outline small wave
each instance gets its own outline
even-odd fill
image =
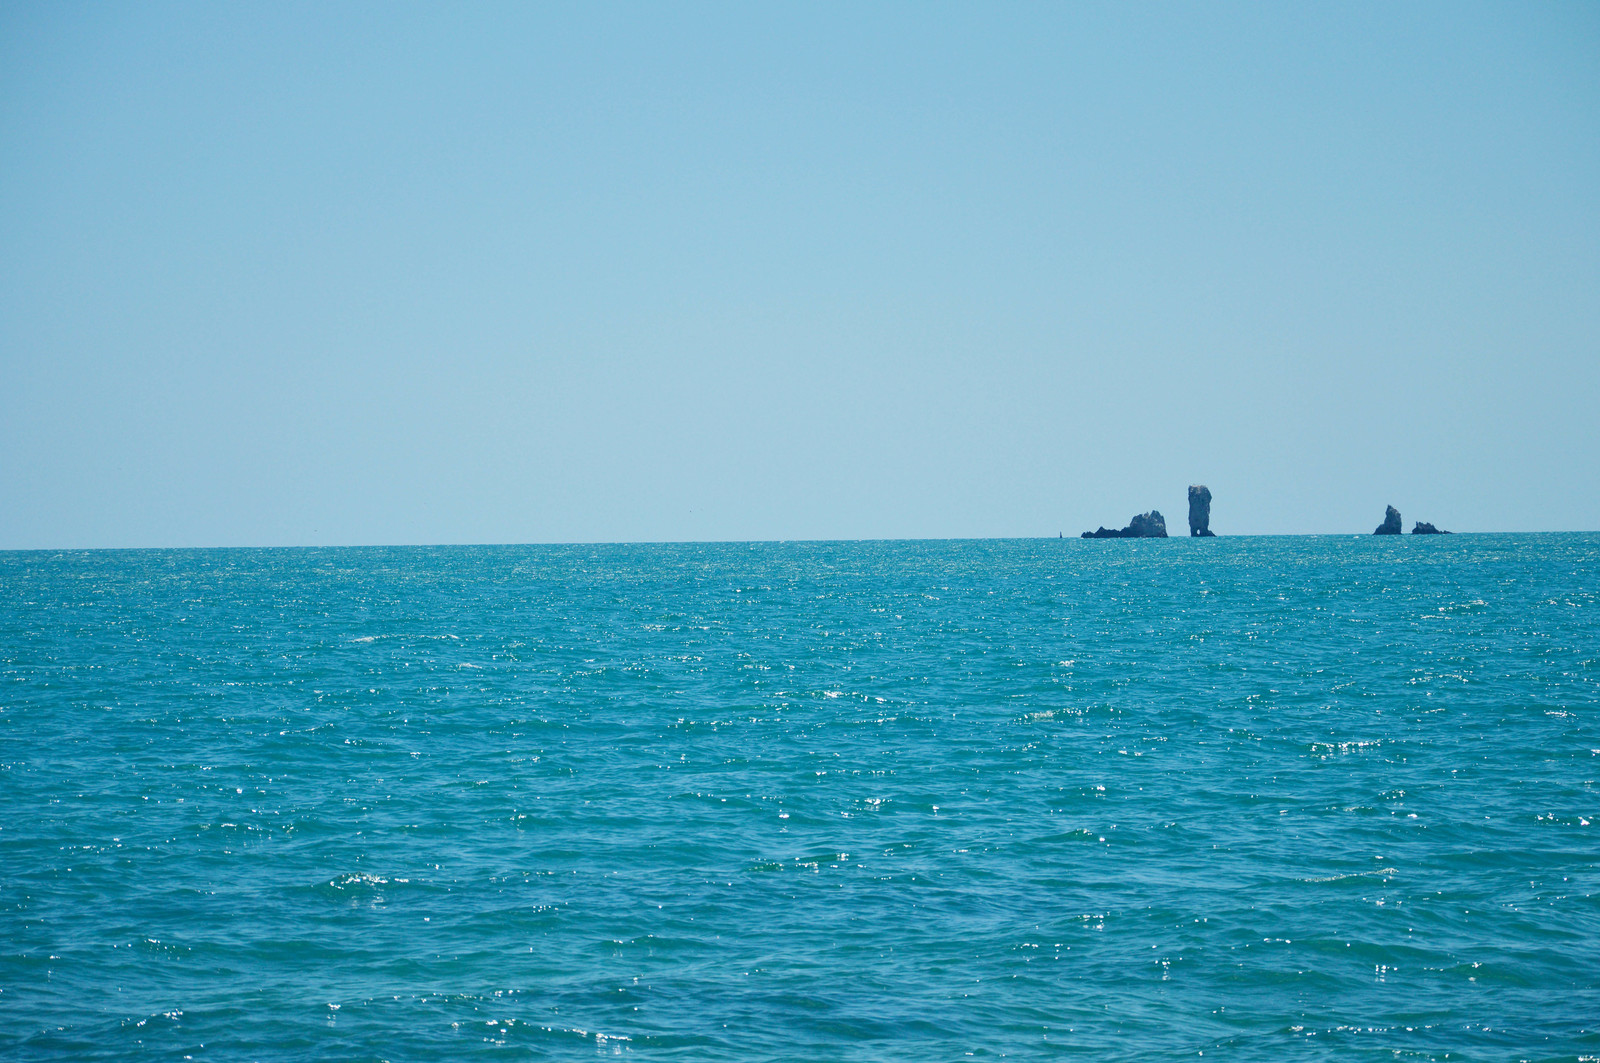
[[[1310,883],[1324,883],[1353,880],[1370,877],[1391,876],[1399,873],[1392,866],[1369,871],[1353,872],[1339,875],[1316,877],[1302,877],[1299,881]]]
[[[461,641],[461,636],[448,633],[438,634],[419,634],[407,635],[396,633],[353,637],[348,640],[352,643],[365,644],[393,638],[405,638]]]
[[[335,877],[327,883],[328,887],[339,890],[345,890],[375,887],[388,884],[389,880],[380,876],[361,873],[346,873]]]
[[[1371,740],[1354,740],[1339,742],[1314,742],[1310,744],[1310,752],[1314,755],[1328,756],[1337,754],[1344,755],[1360,752],[1381,746],[1384,741],[1379,739]]]

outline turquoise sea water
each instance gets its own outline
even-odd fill
[[[9,1059],[572,1059],[795,1060],[966,1059],[1499,1060],[1600,1058],[1600,534],[1347,537],[0,553],[0,1056]]]

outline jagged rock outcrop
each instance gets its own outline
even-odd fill
[[[1168,534],[1163,516],[1157,511],[1153,510],[1148,513],[1134,516],[1126,530],[1133,533],[1131,537],[1167,537]]]
[[[1448,530],[1439,529],[1432,524],[1427,522],[1416,522],[1410,534],[1418,535],[1451,534]]]
[[[1107,528],[1103,526],[1092,532],[1083,532],[1081,538],[1121,538],[1168,537],[1164,517],[1157,511],[1153,510],[1148,513],[1136,515],[1127,527],[1120,530]]]
[[[1374,535],[1398,535],[1402,533],[1402,522],[1400,512],[1391,505],[1386,507],[1386,516],[1384,522],[1375,529]]]
[[[1188,488],[1190,536],[1195,537],[1210,537],[1215,535],[1209,528],[1209,513],[1212,496],[1206,485],[1192,485]]]

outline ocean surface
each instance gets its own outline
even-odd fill
[[[1147,1059],[1308,1060],[1595,1060],[1600,1049],[1600,534],[1374,536],[0,553],[0,1057],[8,1060],[561,1059],[788,1060]]]

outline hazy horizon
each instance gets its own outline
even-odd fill
[[[1127,540],[1086,539],[1076,532],[1031,536],[876,538],[617,540],[537,540],[494,542],[400,542],[208,545],[161,546],[133,545],[109,547],[0,547],[0,553],[57,553],[190,551],[331,550],[539,547],[712,546],[878,543],[892,544],[917,543],[987,542],[1069,540],[1119,543]],[[1249,533],[1232,533],[1215,538],[1358,538],[1370,536],[1372,532],[1293,532]],[[1539,531],[1448,531],[1453,534],[1488,536],[1563,536],[1596,534],[1592,529],[1555,529]],[[1168,538],[1191,539],[1186,529],[1180,532],[1169,530]],[[1411,539],[1409,528],[1401,537]]]

